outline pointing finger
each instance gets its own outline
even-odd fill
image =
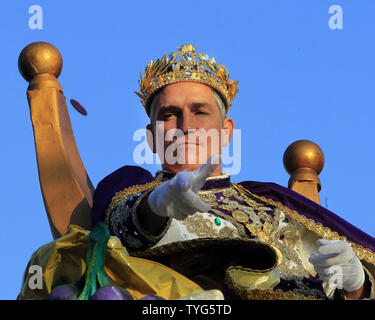
[[[181,171],[183,172],[180,172],[174,177],[172,183],[171,181],[171,186],[175,188],[179,191],[187,191],[191,186],[191,173],[186,171]]]

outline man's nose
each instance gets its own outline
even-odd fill
[[[188,133],[196,130],[193,118],[187,113],[183,113],[179,119],[178,128],[183,131],[184,134],[188,134]]]

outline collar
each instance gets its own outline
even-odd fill
[[[208,177],[205,182],[205,183],[201,189],[202,190],[209,190],[213,189],[226,188],[230,187],[231,184],[230,179],[230,175],[225,173],[222,173],[222,174],[218,176]],[[170,179],[174,177],[176,173],[174,173],[170,171],[165,170],[161,170],[156,172],[155,180],[158,181],[165,181]]]

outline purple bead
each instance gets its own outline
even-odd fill
[[[167,300],[163,298],[164,297],[156,296],[145,296],[139,299],[140,300]]]
[[[91,300],[134,300],[130,293],[126,290],[120,287],[112,286],[106,286],[99,288],[96,292],[90,299]]]
[[[70,284],[65,284],[56,287],[52,290],[50,294],[48,295],[47,300],[75,300],[79,294],[78,290],[77,289],[74,285]]]

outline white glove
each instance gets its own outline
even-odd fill
[[[344,241],[338,240],[333,240],[319,239],[317,241],[319,254],[310,254],[309,262],[313,264],[315,270],[319,275],[320,279],[332,286],[332,279],[336,279],[336,287],[343,289],[348,292],[353,292],[361,288],[364,283],[365,277],[364,271],[360,261],[353,251],[350,244]],[[334,273],[335,270],[338,273]]]
[[[196,170],[191,172],[185,171],[180,172],[177,174],[170,180],[163,183],[150,193],[148,200],[148,204],[152,211],[156,214],[163,217],[171,217],[179,220],[183,220],[189,215],[193,214],[196,212],[207,212],[210,208],[197,194],[204,184],[207,177],[211,175],[219,164],[220,155],[216,154],[210,157],[206,163]]]

